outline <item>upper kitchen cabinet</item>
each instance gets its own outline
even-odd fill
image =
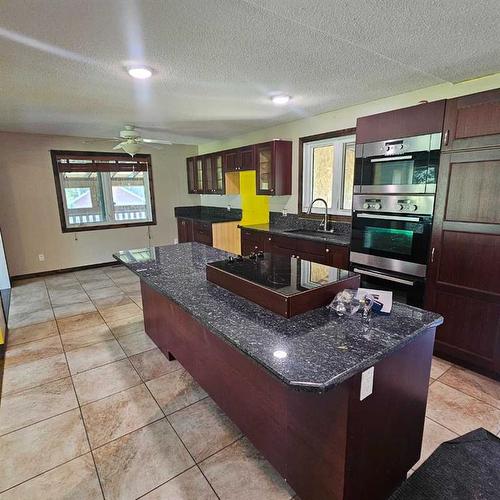
[[[193,194],[197,193],[196,170],[196,157],[190,157],[186,159],[187,167],[188,192],[188,193]]]
[[[291,166],[292,142],[275,140],[270,142],[255,145],[256,193],[260,195],[291,195]]]
[[[225,190],[225,179],[223,165],[223,157],[222,153],[218,153],[211,156],[212,160],[212,172],[213,186],[212,184],[214,194],[224,194]]]
[[[254,146],[247,146],[240,148],[226,151],[223,153],[224,161],[224,168],[226,172],[242,171],[255,169],[254,164]]]
[[[496,146],[500,146],[500,89],[496,89],[453,99],[447,100],[442,151],[463,150]]]
[[[442,132],[446,100],[441,100],[386,112],[364,117],[358,118],[356,128],[356,144],[363,144],[385,140]]]
[[[205,187],[205,166],[205,162],[203,157],[200,156],[196,157],[191,157],[186,159],[187,165],[188,193],[193,194],[203,194]]]
[[[195,168],[196,174],[195,178],[196,192],[203,193],[205,188],[205,157],[195,157]]]
[[[238,172],[246,170],[256,170],[256,193],[262,195],[291,195],[291,171],[292,141],[275,140],[261,144],[246,146],[241,148],[213,153],[201,156],[187,158],[188,192],[196,194],[239,194],[239,176]]]
[[[205,183],[204,194],[224,194],[224,180],[223,161],[222,154],[214,154],[204,156],[204,173]]]

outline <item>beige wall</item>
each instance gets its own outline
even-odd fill
[[[113,251],[149,246],[148,227],[101,230],[62,234],[49,149],[103,151],[110,151],[111,146],[104,142],[88,143],[82,138],[28,134],[0,133],[0,225],[4,239],[10,275],[18,275],[79,266],[111,261]],[[173,243],[177,235],[176,223],[173,214],[173,206],[199,204],[199,195],[187,195],[187,183],[185,165],[185,158],[196,153],[196,146],[172,145],[160,150],[151,150],[157,220],[157,226],[151,226],[151,243],[155,245]],[[45,262],[38,261],[38,254],[45,254]]]
[[[412,92],[333,111],[260,130],[223,141],[208,143],[199,146],[199,154],[262,142],[277,138],[293,141],[292,172],[292,197],[270,197],[270,210],[280,211],[284,207],[291,213],[297,213],[298,169],[298,139],[302,137],[346,128],[355,127],[357,118],[359,117],[418,104],[420,100],[434,101],[445,98],[450,98],[496,88],[500,88],[500,73],[493,75],[457,84],[442,84]],[[224,206],[229,203],[234,207],[239,206],[238,198],[233,197],[203,195],[201,203],[205,205],[215,205]]]

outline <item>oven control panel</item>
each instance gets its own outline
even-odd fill
[[[434,195],[421,195],[417,196],[405,195],[394,195],[380,195],[368,197],[365,195],[353,195],[353,211],[395,213],[409,213],[427,215],[432,215],[434,207]]]

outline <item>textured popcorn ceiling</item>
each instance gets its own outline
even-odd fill
[[[227,137],[279,123],[448,81],[455,82],[500,71],[500,1],[430,0],[248,0],[3,0],[0,5],[0,130],[101,137],[113,137],[126,122],[150,128],[144,135],[188,143]],[[122,68],[132,62],[145,62],[157,71],[150,81],[133,81]],[[283,91],[294,96],[291,106],[277,107],[269,102],[269,93]]]

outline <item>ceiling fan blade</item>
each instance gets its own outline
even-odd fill
[[[171,141],[158,139],[154,139],[142,138],[142,142],[149,144],[160,144],[171,145],[172,143]]]
[[[116,138],[106,139],[99,138],[88,140],[82,141],[87,144],[87,143],[104,142],[116,142],[116,140],[120,140],[122,139],[118,138],[114,137]]]

